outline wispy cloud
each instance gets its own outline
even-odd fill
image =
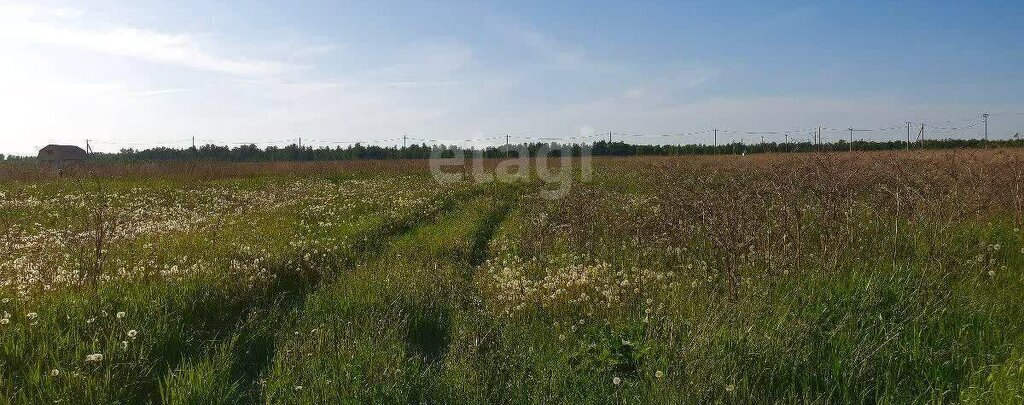
[[[108,28],[88,28],[78,27],[70,23],[83,13],[70,9],[44,9],[27,6],[8,6],[6,11],[12,11],[0,19],[0,40],[14,44],[43,45],[72,48],[114,56],[138,59],[203,71],[251,77],[276,75],[291,70],[294,66],[278,61],[242,58],[219,55],[204,49],[192,35],[187,33],[168,33],[127,26],[115,26]]]
[[[244,76],[265,76],[283,73],[292,67],[287,64],[271,61],[229,58],[208,53],[199,48],[190,36],[185,34],[168,34],[133,28],[123,27],[100,30],[71,29],[36,23],[23,23],[19,24],[8,24],[0,29],[0,38],[27,43],[69,47],[122,57],[136,58],[153,62],[170,64],[198,70]]]
[[[599,65],[588,60],[584,51],[561,42],[539,30],[513,25],[504,25],[498,30],[512,40],[528,49],[546,63],[557,69],[566,70],[572,70],[593,69]]]

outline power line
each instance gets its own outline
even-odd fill
[[[759,136],[765,138],[783,139],[789,144],[789,135],[812,134],[811,144],[822,145],[824,132],[838,133],[847,132],[852,146],[854,132],[877,133],[884,136],[886,132],[898,133],[905,126],[901,124],[896,126],[869,128],[845,127],[847,128],[818,127],[788,130],[741,130],[716,128],[684,132],[662,133],[651,133],[608,131],[609,143],[614,135],[623,138],[682,138],[711,134],[713,145],[717,147],[719,133],[725,134]],[[306,138],[306,141],[316,144],[341,145],[370,144],[378,144],[401,141],[403,148],[408,147],[408,140],[437,144],[482,143],[490,143],[504,139],[508,146],[512,140],[543,142],[575,142],[591,140],[604,135],[600,133],[559,137],[545,137],[531,136],[527,133],[521,133],[462,139],[449,139],[412,137],[407,134],[397,138],[345,141]],[[90,140],[90,144],[114,145],[134,147],[147,147],[185,145],[191,144],[195,148],[197,140],[217,145],[274,145],[293,142],[301,147],[302,138],[292,139],[242,142],[221,142],[211,139],[202,139],[192,136],[185,139],[152,142],[114,141],[100,141]],[[990,116],[1024,115],[1024,113],[1004,112],[982,114],[982,119],[962,120],[968,124],[958,126],[952,125],[939,125],[922,121],[918,139],[924,141],[925,130],[938,134],[950,135],[984,125],[983,138],[988,139],[988,121]],[[910,144],[910,123],[906,123],[908,149]]]

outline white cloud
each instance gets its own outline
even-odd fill
[[[556,69],[565,70],[593,70],[601,67],[601,65],[588,59],[585,52],[581,49],[567,45],[538,30],[507,24],[502,26],[499,30],[512,40],[528,49],[536,55],[545,63]]]
[[[639,87],[633,87],[626,89],[623,93],[623,97],[630,99],[634,99],[638,98],[642,96],[646,93],[646,89]]]
[[[128,27],[120,27],[98,30],[68,28],[58,27],[44,23],[15,23],[4,25],[0,30],[0,38],[18,43],[69,47],[116,56],[140,59],[152,62],[171,64],[198,70],[244,76],[265,76],[279,74],[289,70],[291,66],[276,61],[253,60],[225,57],[203,51],[188,34],[169,34]]]
[[[131,58],[210,72],[252,77],[277,75],[295,67],[277,61],[242,58],[219,55],[204,49],[193,35],[185,33],[167,33],[141,28],[120,25],[98,28],[84,26],[83,11],[71,8],[45,8],[27,5],[0,5],[0,45],[15,46],[37,46],[42,45],[71,48],[112,56]]]
[[[410,87],[418,84],[435,85],[439,82],[453,82],[453,78],[463,73],[473,63],[473,52],[470,47],[460,42],[445,40],[437,41],[422,41],[414,44],[400,51],[399,61],[390,65],[374,69],[362,75],[365,80],[372,83],[391,83],[399,86]]]

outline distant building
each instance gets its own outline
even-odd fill
[[[87,152],[78,146],[68,145],[55,145],[51,144],[44,147],[39,151],[38,158],[41,162],[51,163],[57,165],[73,162],[78,162],[87,159]]]

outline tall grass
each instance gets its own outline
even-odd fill
[[[106,194],[85,190],[82,198],[59,180],[34,179],[3,184],[4,253],[20,259],[0,260],[0,271],[32,286],[4,285],[0,331],[0,395],[12,402],[54,401],[200,403],[411,403],[1019,403],[1022,393],[1024,265],[1020,152],[1012,150],[905,153],[811,154],[796,156],[595,159],[594,181],[575,183],[563,199],[543,199],[540,182],[436,187],[419,167],[376,168],[316,175],[302,169],[261,177],[280,168],[257,167],[192,182],[170,174],[104,177]],[[91,263],[88,245],[98,228],[66,219],[89,212],[98,197],[106,198],[110,215],[122,215],[121,224],[105,244],[104,265],[97,283],[66,283],[60,275]],[[193,212],[192,220],[170,227],[167,218]],[[38,276],[49,267],[62,269],[52,276]]]

